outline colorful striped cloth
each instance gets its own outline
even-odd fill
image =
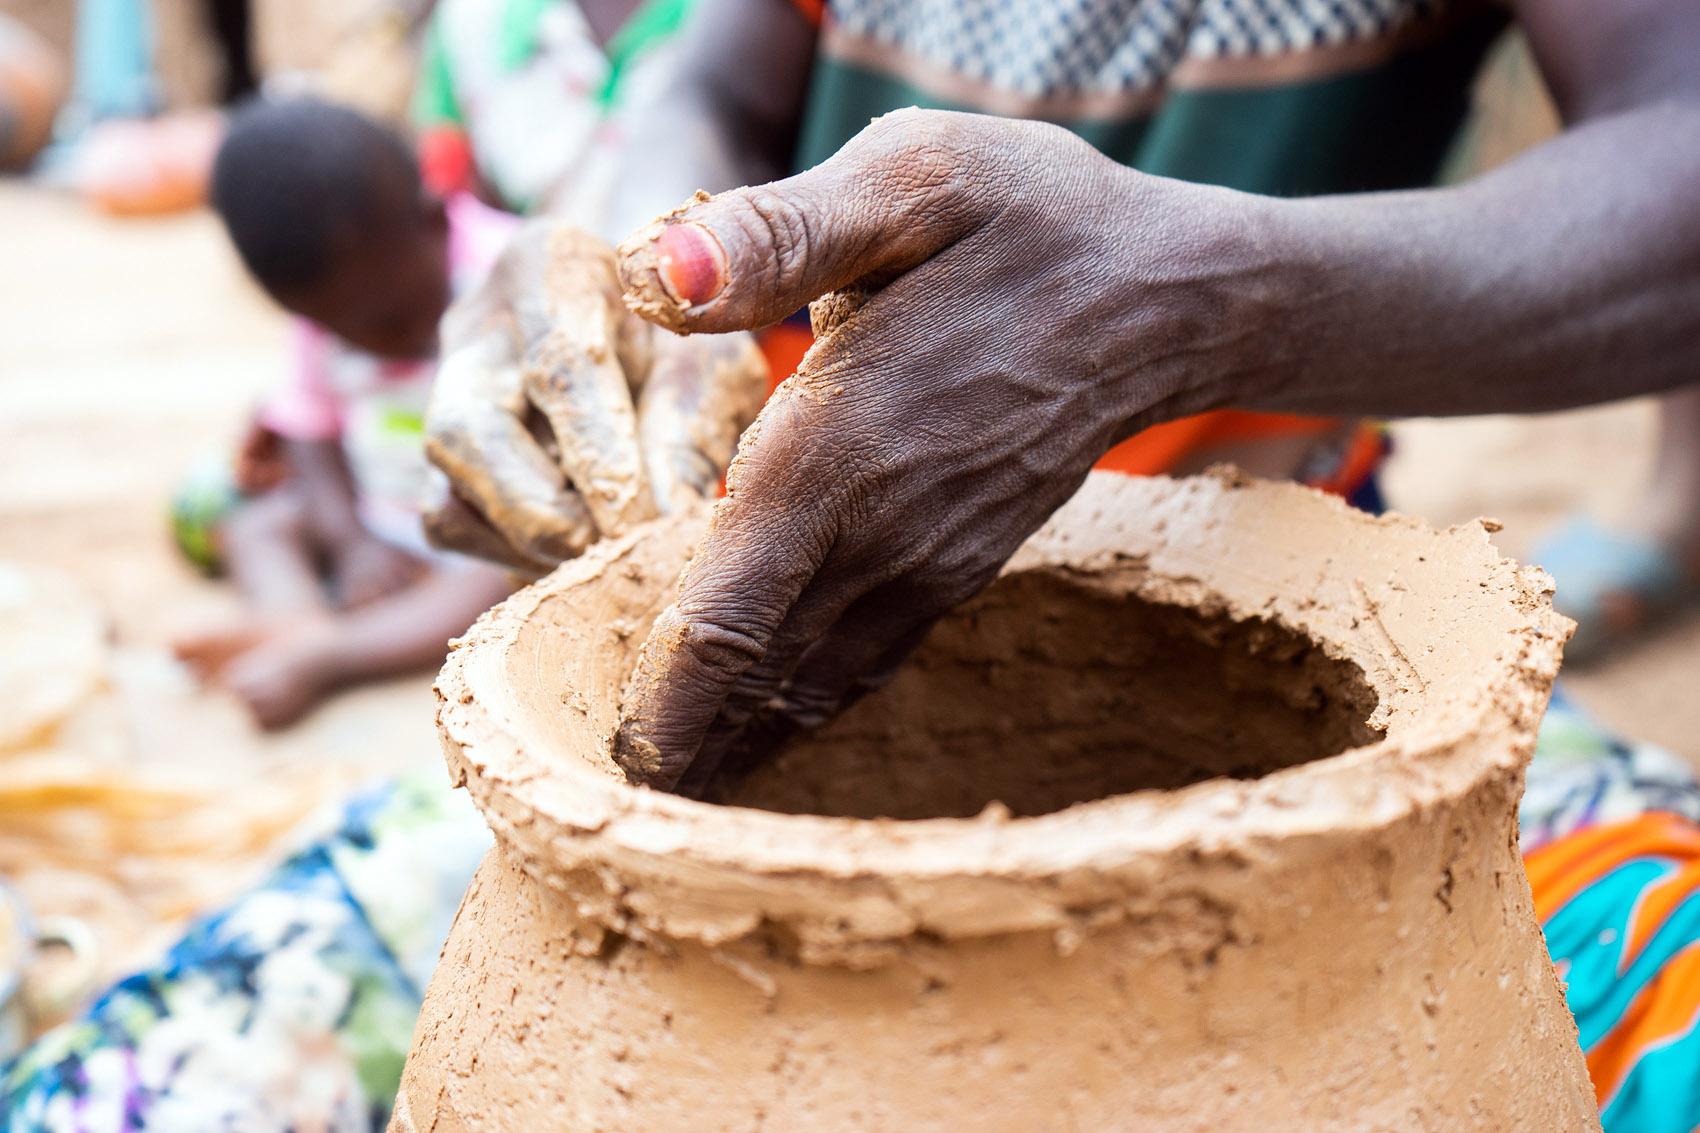
[[[1586,829],[1545,846],[1525,858],[1537,910],[1578,1027],[1606,1130],[1646,1133],[1687,1133],[1700,1125],[1700,906],[1700,825],[1685,816],[1657,812]]]
[[[1660,748],[1619,742],[1559,695],[1544,722],[1520,814],[1524,855],[1536,911],[1577,1024],[1607,1133],[1687,1133],[1700,1127],[1700,831],[1700,788],[1690,767]]]

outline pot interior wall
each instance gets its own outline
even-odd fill
[[[862,701],[832,723],[740,777],[723,777],[711,788],[710,801],[791,813],[910,819],[972,816],[996,800],[1018,815],[1037,815],[1085,801],[1143,789],[1173,789],[1215,777],[1253,778],[1377,740],[1380,734],[1365,723],[1377,701],[1362,671],[1289,628],[1264,620],[1233,620],[1209,607],[1151,602],[1099,578],[1049,568],[1008,575],[939,625],[890,685]]]

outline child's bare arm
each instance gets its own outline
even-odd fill
[[[388,545],[365,529],[358,515],[356,486],[339,440],[284,440],[284,460],[301,493],[308,532],[327,562],[331,586],[340,605],[357,607],[403,587],[419,573],[419,561],[401,549]]]
[[[284,439],[283,458],[292,479],[298,483],[305,504],[310,531],[327,552],[338,543],[363,535],[356,508],[354,482],[339,440],[302,440]]]
[[[448,640],[463,631],[484,610],[508,594],[510,587],[505,571],[483,566],[462,569],[433,568],[408,586],[340,616],[303,621],[296,631],[277,635],[230,662],[218,682],[243,700],[263,727],[285,727],[307,713],[318,701],[338,690],[385,677],[430,669],[443,661]]]

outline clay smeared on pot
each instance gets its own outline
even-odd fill
[[[487,614],[451,658],[438,684],[448,766],[488,817],[497,841],[467,896],[428,994],[398,1101],[396,1128],[1031,1130],[1052,1128],[1181,1130],[1598,1130],[1593,1093],[1518,859],[1515,803],[1568,625],[1550,611],[1550,579],[1501,558],[1479,524],[1439,532],[1402,517],[1371,518],[1307,490],[1224,475],[1178,482],[1095,475],[985,592],[941,623],[891,685],[741,779],[716,784],[718,806],[628,784],[609,751],[637,653],[702,530],[702,513],[673,515],[599,547]]]
[[[1009,575],[938,626],[892,683],[813,735],[800,738],[758,766],[721,775],[710,788],[706,800],[784,812],[871,818],[969,817],[996,802],[1018,816],[1048,813],[1077,803],[1144,789],[1173,789],[1214,778],[1250,779],[1372,742],[1381,734],[1365,722],[1377,703],[1358,666],[1331,658],[1304,636],[1275,622],[1153,602],[1127,589],[1140,578],[1136,567],[1091,579],[1056,570]]]
[[[754,763],[734,753],[703,795],[705,801],[793,814],[910,819],[974,816],[993,803],[1020,817],[1049,813],[1080,803],[1143,790],[1170,790],[1213,779],[1249,780],[1375,742],[1384,732],[1370,722],[1380,699],[1358,664],[1271,615],[1232,610],[1169,579],[1153,577],[1139,559],[1123,559],[1089,572],[1058,563],[1017,563],[988,589],[942,621],[890,684],[829,723]],[[596,584],[545,601],[510,656],[525,659],[524,679],[512,687],[568,706],[562,726],[608,734],[627,688],[636,653],[701,519],[619,555]],[[609,775],[627,777],[605,752],[597,762]],[[596,595],[595,609],[579,609],[577,596]],[[557,685],[569,668],[577,672],[564,692]]]

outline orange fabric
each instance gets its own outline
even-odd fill
[[[1156,475],[1170,472],[1198,453],[1243,440],[1283,436],[1319,436],[1340,426],[1340,419],[1222,409],[1153,426],[1118,444],[1099,460],[1094,468],[1132,475]],[[1316,487],[1345,497],[1355,492],[1378,467],[1384,450],[1380,429],[1368,425],[1358,431],[1337,473]],[[770,368],[771,390],[794,371],[814,339],[807,329],[791,323],[780,323],[762,330],[756,337]]]
[[[1700,859],[1700,828],[1677,815],[1653,811],[1631,822],[1590,827],[1540,847],[1524,857],[1537,916],[1543,923],[1588,886],[1621,863],[1640,857],[1666,857],[1675,860]]]
[[[1614,1096],[1643,1054],[1687,1033],[1696,1025],[1696,1004],[1700,1002],[1700,947],[1691,947],[1675,955],[1626,1010],[1620,1022],[1585,1055],[1598,1103],[1603,1107]]]
[[[1332,476],[1312,485],[1323,491],[1350,498],[1367,483],[1380,467],[1389,450],[1384,428],[1374,423],[1360,423],[1339,467]]]
[[[813,25],[817,27],[823,22],[826,0],[793,0],[795,8]]]
[[[1676,866],[1669,876],[1646,888],[1632,913],[1620,965],[1629,966],[1678,906],[1700,889],[1700,827],[1677,814],[1650,812],[1627,821],[1590,827],[1540,847],[1524,857],[1537,917],[1544,923],[1597,881],[1629,861],[1648,858],[1662,859]],[[1611,1101],[1645,1053],[1689,1033],[1695,1025],[1700,1003],[1700,946],[1691,946],[1673,956],[1633,1000],[1620,1018],[1585,1056],[1600,1106]]]
[[[795,371],[813,340],[810,330],[788,323],[780,323],[766,328],[757,333],[757,342],[767,361],[770,371],[770,392]]]
[[[1658,930],[1679,906],[1700,890],[1700,859],[1689,856],[1682,866],[1660,881],[1645,890],[1628,923],[1628,938],[1625,943],[1621,965],[1625,970],[1650,942]]]
[[[1136,475],[1154,475],[1172,471],[1188,457],[1213,447],[1253,438],[1319,435],[1339,426],[1338,419],[1261,413],[1238,410],[1219,410],[1150,427],[1112,448],[1094,467]]]

